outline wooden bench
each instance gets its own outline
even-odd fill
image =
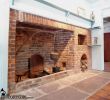
[[[23,76],[25,76],[29,74],[29,70],[27,71],[22,71],[16,72],[16,78],[17,76],[16,81],[17,82],[21,81]]]

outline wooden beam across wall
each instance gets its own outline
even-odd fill
[[[49,30],[45,29],[40,29],[27,27],[17,27],[18,32],[19,31],[22,30],[31,32],[40,33],[53,33],[51,34],[55,33],[59,33],[57,32],[62,33],[70,33],[72,31],[67,31],[62,29],[56,30],[52,30],[54,31],[47,29]]]

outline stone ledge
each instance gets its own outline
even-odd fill
[[[32,87],[38,86],[54,81],[68,76],[72,74],[75,74],[77,72],[73,70],[65,70],[67,71],[63,71],[49,75],[37,78],[31,79],[26,80],[18,83],[16,85],[16,92],[18,92],[23,91]],[[71,71],[71,74],[70,73]]]

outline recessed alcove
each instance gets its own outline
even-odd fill
[[[87,44],[86,39],[86,35],[81,35],[80,33],[78,36],[78,45],[86,45]]]

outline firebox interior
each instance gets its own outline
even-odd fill
[[[64,49],[66,49],[71,37],[73,33],[73,32],[68,30],[46,26],[42,25],[36,25],[29,23],[21,22],[17,22],[16,35],[16,70],[17,82],[29,78],[35,78],[47,75],[61,71],[66,69],[69,65],[67,67],[68,55],[61,55],[64,54],[66,52],[68,52],[69,51]],[[64,39],[65,38],[67,39]]]

